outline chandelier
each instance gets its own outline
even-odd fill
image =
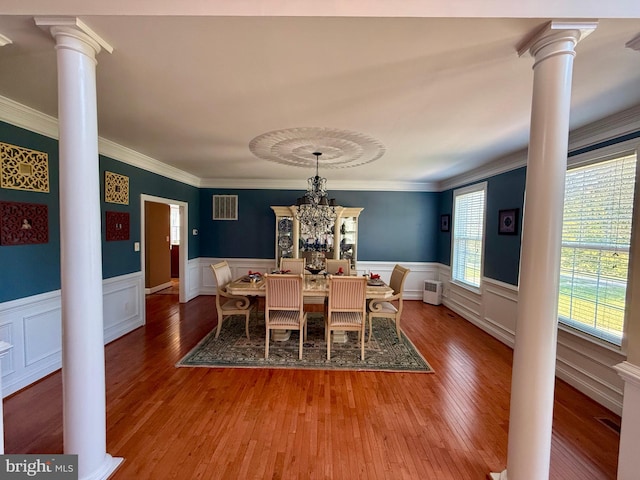
[[[328,194],[326,190],[326,179],[319,176],[318,172],[319,158],[322,154],[321,152],[314,152],[316,159],[316,176],[308,178],[307,192],[303,196],[297,199],[297,208],[296,217],[300,224],[301,232],[303,236],[317,238],[324,234],[331,232],[337,217],[335,199],[328,200]]]

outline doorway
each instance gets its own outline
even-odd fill
[[[180,245],[177,255],[177,278],[179,286],[179,302],[185,304],[187,295],[186,280],[188,256],[188,203],[173,199],[141,194],[141,271],[143,275],[143,285],[147,285],[148,254],[146,246],[147,216],[148,204],[164,204],[168,206],[174,205],[178,216]],[[170,232],[170,222],[168,219],[167,232]],[[170,237],[167,242],[170,243]],[[142,295],[144,298],[144,291]]]

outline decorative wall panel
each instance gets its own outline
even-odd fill
[[[48,206],[43,204],[24,203],[14,202],[0,202],[0,245],[6,246],[15,245],[48,243]]]
[[[111,172],[107,171],[105,173],[105,202],[129,205],[129,177]]]
[[[106,241],[112,241],[129,240],[130,232],[130,217],[128,212],[122,212],[106,211]]]
[[[32,191],[41,192],[49,192],[49,184],[48,153],[41,152],[17,146],[0,142],[0,186],[3,188]]]

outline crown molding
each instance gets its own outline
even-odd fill
[[[606,117],[582,127],[575,129],[569,133],[569,151],[571,151],[591,145],[612,139],[640,130],[640,104],[634,106]]]
[[[576,129],[570,132],[568,150],[569,152],[605,141],[617,138],[640,130],[640,104],[601,119],[588,125]],[[439,192],[476,182],[515,169],[526,166],[528,154],[528,147],[478,168],[439,182]]]
[[[306,183],[299,180],[231,179],[200,178],[104,138],[99,138],[99,150],[101,154],[122,162],[195,187],[206,188],[250,189],[283,189],[305,191]],[[439,182],[359,181],[347,181],[331,180],[329,190],[375,191],[439,192],[485,179],[526,165],[528,149],[521,150],[500,158],[484,166]],[[569,132],[569,151],[611,139],[640,130],[640,104]],[[0,95],[0,120],[5,122],[57,140],[58,136],[58,124],[57,119]]]
[[[527,149],[523,149],[498,159],[488,164],[442,181],[439,184],[439,191],[443,191],[469,184],[482,180],[525,166],[527,162],[527,157],[528,153]]]
[[[0,96],[0,120],[13,125],[58,140],[58,124],[57,119],[5,97]]]
[[[200,187],[201,180],[196,176],[128,148],[104,138],[99,138],[99,150],[101,154],[128,164],[165,177],[196,187]]]
[[[328,180],[329,192],[342,191],[394,191],[417,192],[438,192],[438,184],[434,183],[379,181],[352,181]],[[204,188],[239,189],[295,190],[300,191],[306,191],[306,181],[299,180],[277,180],[255,179],[230,179],[206,178],[201,180],[199,187]]]
[[[200,187],[200,179],[193,175],[144,155],[133,150],[106,139],[99,137],[98,142],[100,154],[159,175],[196,187]],[[0,95],[0,120],[18,127],[58,140],[59,136],[57,119]]]

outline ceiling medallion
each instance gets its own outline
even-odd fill
[[[308,168],[314,164],[314,152],[322,152],[322,168],[337,169],[356,167],[380,159],[385,152],[385,147],[378,141],[366,135],[355,132],[330,128],[312,127],[301,127],[268,132],[254,138],[249,144],[250,151],[258,158],[286,165]]]

